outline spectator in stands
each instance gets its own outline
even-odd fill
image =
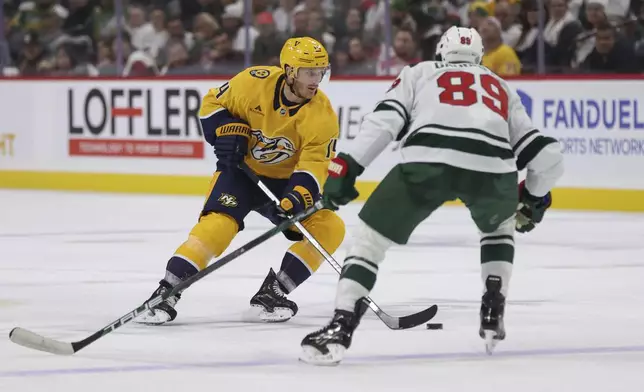
[[[95,13],[94,18],[95,22],[94,26],[95,26],[94,38],[98,40],[116,35],[117,23],[117,19],[115,13],[114,0],[101,0],[99,5],[95,9]]]
[[[608,0],[587,0],[585,7],[585,23],[583,24],[584,30],[580,33],[576,39],[576,51],[571,64],[573,68],[578,68],[579,66],[593,50],[595,46],[595,39],[596,27],[609,22],[605,11]]]
[[[131,37],[131,42],[134,48],[141,50],[145,50],[151,46],[155,32],[153,26],[147,22],[145,9],[141,5],[135,4],[131,4],[128,8],[128,19],[126,28]]]
[[[368,58],[362,39],[359,37],[354,37],[349,39],[348,44],[348,59],[349,61],[345,73],[355,75],[376,75],[376,65],[374,61]]]
[[[194,21],[193,25],[194,27],[193,31],[195,38],[205,43],[209,42],[213,40],[216,32],[220,30],[221,28],[215,18],[210,14],[203,12],[196,15]]]
[[[244,63],[244,55],[233,48],[233,43],[229,35],[224,31],[220,31],[215,36],[214,43],[214,47],[210,52],[210,59],[211,63],[209,67],[208,66],[210,73],[222,75],[233,75],[243,69]]]
[[[634,46],[635,52],[639,59],[640,59],[640,63],[644,65],[644,3],[642,3],[637,13],[637,16],[633,15],[633,16],[637,21],[632,24],[632,28],[634,29]]]
[[[56,51],[55,60],[50,75],[53,76],[64,76],[68,75],[73,68],[71,57],[69,53],[68,54],[69,46],[67,45],[61,45]]]
[[[305,8],[301,8],[294,11],[293,20],[293,28],[292,32],[291,37],[303,37],[308,35],[308,29],[309,17],[308,12]]]
[[[203,13],[217,17],[223,14],[225,6],[234,2],[233,0],[180,0],[180,12],[184,25],[191,30],[195,29],[196,16]],[[161,0],[162,4],[167,1]]]
[[[40,38],[37,32],[33,31],[28,31],[24,36],[23,46],[18,66],[19,71],[22,76],[34,76],[43,74],[45,70],[44,67],[47,58],[47,54],[45,48],[40,41]]]
[[[365,23],[364,30],[367,36],[374,37],[380,39],[384,36],[385,28],[385,12],[386,4],[384,0],[379,0],[376,5],[369,5],[365,15]],[[410,30],[415,33],[417,32],[417,23],[411,15],[409,11],[409,0],[390,0],[390,23],[392,24],[393,30],[404,29]]]
[[[130,57],[135,50],[132,46],[130,37],[128,33],[124,31],[121,35],[121,44],[116,38],[112,37],[112,50],[115,55],[115,59],[117,59],[120,50],[122,57],[124,64],[128,62]]]
[[[251,52],[253,51],[256,39],[259,33],[254,26],[244,26],[243,19],[243,2],[238,2],[226,6],[222,18],[222,28],[233,41],[233,50],[244,53],[247,46],[246,37],[246,31],[248,31],[248,39],[249,37],[248,47]]]
[[[12,22],[14,26],[23,31],[40,32],[42,18],[47,14],[52,11],[63,16],[63,20],[67,17],[68,11],[55,0],[37,0],[35,1],[25,1],[20,4],[17,12]]]
[[[66,36],[62,29],[64,20],[63,15],[52,9],[46,13],[41,20],[41,26],[40,37],[41,41],[49,53],[55,53],[61,41],[65,39]]]
[[[69,10],[69,14],[64,22],[63,29],[68,35],[75,36],[89,36],[93,41],[95,29],[94,24],[94,8],[92,4],[90,4],[89,0],[68,0]]]
[[[389,52],[389,60],[387,57],[386,48],[382,44],[376,71],[377,75],[390,76],[395,76],[399,74],[406,65],[414,64],[420,61],[420,57],[418,52],[413,30],[402,28],[395,33],[393,45],[393,53]]]
[[[356,8],[352,8],[347,11],[346,16],[342,20],[335,29],[335,35],[337,40],[341,40],[345,38],[359,37],[363,37],[363,31],[362,16],[360,10]]]
[[[58,47],[55,58],[52,64],[51,76],[67,76],[90,77],[97,76],[99,73],[95,66],[91,63],[91,47],[92,43],[90,38],[86,36],[74,38],[68,39]]]
[[[480,26],[486,18],[490,16],[490,13],[488,7],[488,3],[481,1],[475,1],[470,3],[468,7],[467,20],[467,25],[472,28],[478,30]]]
[[[294,10],[299,0],[279,0],[279,5],[273,12],[273,16],[277,30],[281,33],[287,35],[287,36],[291,34],[293,30],[293,26]]]
[[[251,2],[252,6],[252,15],[256,15],[260,13],[265,12],[269,10],[269,8],[273,8],[272,5],[269,7],[268,0],[254,0]],[[274,0],[270,0],[271,3],[274,3]]]
[[[256,16],[256,23],[259,34],[256,40],[252,58],[253,65],[274,65],[279,66],[280,63],[279,56],[282,46],[285,41],[285,36],[280,33],[276,27],[273,15],[269,12],[262,12]]]
[[[351,75],[348,69],[350,60],[349,55],[345,48],[341,47],[336,50],[332,56],[333,60],[331,65],[331,69],[332,75]]]
[[[160,70],[160,75],[182,75],[200,73],[194,67],[190,67],[190,57],[187,49],[184,43],[180,41],[173,41],[168,45],[167,52],[168,61],[164,67]]]
[[[333,34],[329,33],[324,16],[321,11],[316,10],[312,10],[314,11],[309,11],[308,34],[311,37],[317,40],[323,44],[328,52],[331,53],[333,52],[333,48],[336,40]]]
[[[22,34],[16,28],[11,25],[11,16],[5,11],[3,18],[3,36],[6,42],[6,46],[0,49],[4,51],[0,55],[0,60],[3,66],[13,65],[14,62],[19,56]],[[1,56],[8,57],[3,59]]]
[[[169,38],[169,33],[167,30],[165,9],[161,7],[155,7],[150,14],[150,23],[153,28],[153,33],[150,34],[149,38],[149,43],[147,43],[147,49],[153,57],[156,57],[161,49],[165,47]]]
[[[113,52],[112,38],[104,38],[98,42],[97,47],[97,68],[100,75],[107,76],[117,76],[116,57],[114,51]]]
[[[177,41],[182,42],[188,51],[190,53],[191,53],[199,48],[196,48],[197,43],[193,33],[189,31],[186,31],[182,22],[180,15],[174,14],[169,17],[167,24],[168,40],[168,44],[172,42]]]
[[[304,8],[309,12],[319,12],[324,16],[326,11],[325,10],[322,5],[322,1],[320,0],[303,0],[299,6],[300,7]]]
[[[143,51],[134,51],[128,58],[123,71],[123,76],[130,77],[150,77],[158,75],[158,70],[154,60],[149,54]]]
[[[482,60],[482,64],[500,76],[506,76],[519,75],[521,71],[521,64],[514,50],[509,46],[503,43],[501,32],[501,26],[499,21],[493,17],[488,17],[483,21],[479,27],[479,31],[482,39],[485,52]]]
[[[516,15],[511,5],[506,1],[502,2],[498,2],[495,7],[494,14],[501,24],[502,31],[501,33],[503,42],[507,45],[513,48],[515,47],[521,35],[521,25],[516,22]],[[566,1],[564,0],[555,0],[558,1]]]
[[[409,11],[409,0],[391,0],[391,13],[390,17],[392,25],[395,29],[407,29],[417,33],[417,24],[412,16]]]
[[[550,0],[548,4],[548,9],[550,17],[544,28],[544,40],[548,47],[550,54],[548,57],[548,65],[556,68],[551,68],[551,71],[559,71],[569,67],[574,55],[576,38],[582,30],[580,22],[569,12],[568,7],[567,0]]]
[[[615,28],[607,22],[597,26],[596,30],[595,47],[581,65],[580,69],[596,73],[634,73],[638,71],[638,62],[635,56],[633,48],[624,41],[617,38]]]
[[[538,29],[538,4],[537,0],[528,0],[522,2],[521,7],[520,22],[521,20],[521,34],[515,47],[515,51],[519,58],[526,72],[532,71],[536,68],[537,60],[537,39],[539,30]]]

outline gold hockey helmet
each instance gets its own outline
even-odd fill
[[[299,38],[291,38],[287,40],[282,49],[280,55],[280,64],[287,76],[297,77],[299,68],[321,68],[325,70],[329,68],[329,59],[328,52],[321,43],[314,39],[309,37],[301,37]]]

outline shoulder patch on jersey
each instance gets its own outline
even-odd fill
[[[250,75],[257,78],[263,79],[267,78],[270,74],[270,71],[266,69],[254,69],[250,71]]]
[[[395,80],[387,91],[388,92],[389,92],[399,85],[401,81],[401,79],[400,78],[396,78]]]

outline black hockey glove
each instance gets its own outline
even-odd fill
[[[520,203],[516,218],[516,231],[523,233],[533,230],[536,226],[536,224],[541,222],[547,209],[552,205],[552,197],[550,191],[544,197],[538,197],[530,194],[525,186],[525,181],[522,181],[519,185],[519,197]]]
[[[248,152],[248,148],[251,132],[249,125],[240,121],[241,122],[229,123],[221,126],[216,129],[216,137],[213,144],[218,163],[228,167],[237,167],[243,160]]]
[[[355,186],[356,178],[363,173],[364,168],[348,154],[341,153],[330,162],[328,170],[329,175],[324,186],[323,197],[323,201],[326,207],[333,210],[337,210],[341,205],[345,205],[360,196]]]

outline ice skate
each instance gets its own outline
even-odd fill
[[[490,275],[486,281],[486,292],[482,298],[480,314],[480,327],[479,334],[485,341],[486,352],[491,355],[498,342],[505,339],[505,331],[503,318],[504,316],[505,298],[501,293],[502,282],[500,277]]]
[[[366,305],[361,299],[356,306],[356,310],[353,312],[342,310],[336,310],[332,319],[328,325],[321,329],[306,336],[301,343],[302,349],[299,359],[303,362],[314,365],[323,366],[329,366],[338,365],[344,357],[344,353],[351,345],[353,333],[357,327],[363,314],[366,309]]]
[[[298,307],[296,303],[288,299],[285,294],[273,269],[271,268],[268,274],[258,292],[250,299],[250,309],[246,317],[251,321],[276,322],[284,322],[296,315],[298,311]]]
[[[134,321],[136,323],[148,325],[161,325],[174,320],[177,316],[177,312],[174,308],[181,297],[179,293],[170,297],[165,301],[155,307],[151,310],[138,316]],[[172,286],[165,280],[161,280],[159,283],[160,285],[153,293],[150,299],[165,292],[172,289]]]

